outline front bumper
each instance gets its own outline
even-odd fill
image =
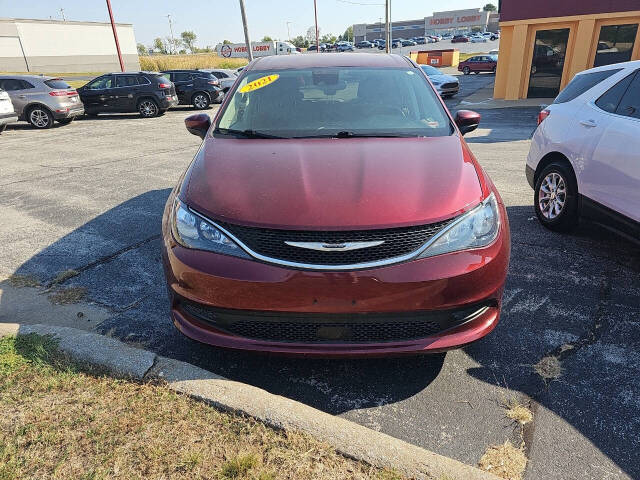
[[[164,217],[162,255],[174,325],[186,336],[201,342],[220,347],[292,355],[327,357],[359,357],[440,352],[460,347],[480,339],[494,329],[499,319],[501,299],[509,261],[510,243],[506,212],[501,204],[502,222],[497,240],[486,248],[459,252],[368,270],[341,272],[324,272],[288,269],[276,265],[184,248],[174,241],[168,225],[168,211]],[[382,329],[402,328],[403,335],[390,334],[386,337],[377,331],[377,321]],[[422,322],[433,322],[435,317],[441,328],[427,329]],[[362,333],[361,322],[372,332],[370,341]],[[272,329],[284,332],[280,338]]]
[[[18,115],[14,112],[10,112],[8,113],[4,113],[0,114],[0,125],[5,125],[11,123],[17,122],[18,120]]]
[[[458,93],[459,91],[459,83],[457,86],[453,87],[449,87],[445,88],[441,87],[437,87],[437,90],[440,95],[454,95]]]

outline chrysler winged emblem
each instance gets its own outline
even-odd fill
[[[301,242],[285,241],[284,243],[290,246],[307,249],[330,252],[331,251],[350,251],[378,246],[384,243],[384,241],[354,242],[335,243],[313,242]]]

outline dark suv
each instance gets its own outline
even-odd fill
[[[170,79],[174,84],[178,99],[180,104],[193,105],[195,109],[205,109],[219,98],[221,90],[220,83],[218,79],[213,73],[196,70],[169,70],[160,72]]]
[[[158,73],[144,72],[127,72],[106,74],[96,78],[77,90],[84,105],[86,114],[90,116],[95,116],[100,113],[116,113],[139,112],[142,117],[153,117],[163,114],[171,107],[177,105],[178,100],[174,86],[167,78]]]

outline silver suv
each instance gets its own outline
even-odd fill
[[[84,108],[76,90],[71,87],[61,79],[52,77],[32,75],[0,75],[0,88],[8,92],[19,119],[27,121],[37,128],[43,129],[52,127],[55,120],[64,125],[69,123],[77,116],[84,114]]]

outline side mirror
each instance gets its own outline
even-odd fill
[[[198,114],[192,115],[185,119],[185,124],[186,128],[190,133],[198,136],[203,139],[210,128],[211,122],[209,115],[202,113]]]
[[[479,113],[473,111],[467,110],[459,110],[455,116],[455,122],[459,129],[462,135],[464,135],[476,129],[479,125],[481,117]]]

